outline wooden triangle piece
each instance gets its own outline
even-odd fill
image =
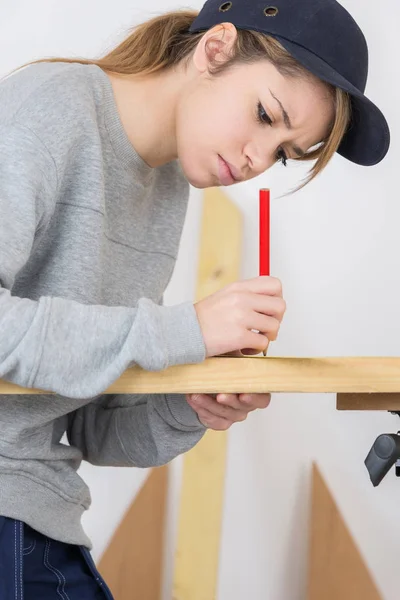
[[[310,525],[310,543],[307,600],[382,600],[372,577],[324,480],[315,463],[313,467],[312,514]]]
[[[168,481],[168,466],[153,468],[148,478],[135,498],[116,531],[108,547],[102,557],[98,568],[111,590],[116,600],[160,600],[161,594],[166,502]]]

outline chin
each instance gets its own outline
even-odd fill
[[[218,161],[217,160],[217,155],[208,149],[206,151],[199,149],[194,149],[192,145],[188,146],[184,144],[178,144],[177,151],[177,157],[184,175],[190,185],[197,189],[204,189],[212,187],[217,187],[221,185],[217,172]]]
[[[191,186],[197,189],[205,189],[211,187],[213,187],[208,183],[209,184],[202,182],[192,181],[188,179],[189,182]]]
[[[181,161],[181,167],[185,177],[191,186],[198,189],[203,189],[214,186],[219,184],[213,182],[211,177],[206,174],[202,175],[199,171],[192,168],[187,168],[184,162]]]

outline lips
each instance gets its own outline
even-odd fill
[[[230,171],[232,176],[235,181],[240,181],[241,179],[241,178],[235,167],[226,161],[225,161]]]
[[[219,168],[219,175],[222,185],[230,185],[240,180],[235,176],[236,172],[233,166],[222,158],[219,154],[218,156]]]

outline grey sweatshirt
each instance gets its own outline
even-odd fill
[[[205,358],[205,344],[192,301],[168,307],[162,305],[163,294],[174,269],[187,207],[189,187],[177,160],[158,168],[150,168],[133,149],[120,120],[110,80],[98,66],[59,63],[31,65],[0,82],[0,378],[23,386],[53,391],[52,395],[0,395],[0,515],[22,520],[40,532],[60,541],[93,547],[80,522],[91,501],[89,489],[76,472],[83,459],[95,465],[148,467],[164,464],[193,447],[206,431],[183,395],[104,395],[104,391],[129,367],[136,364],[147,370],[157,371],[172,365],[202,362]],[[65,431],[69,444],[61,443]]]

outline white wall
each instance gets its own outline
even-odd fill
[[[397,161],[399,154],[399,89],[395,48],[400,9],[396,0],[368,6],[359,0],[342,0],[364,30],[370,45],[370,76],[367,91],[385,113],[391,125],[393,142],[387,161],[374,168],[357,167],[337,156],[319,179],[293,196],[277,198],[294,187],[305,173],[304,166],[278,167],[256,180],[230,188],[229,193],[245,214],[245,241],[242,278],[258,275],[257,218],[259,187],[270,186],[272,193],[272,274],[282,280],[288,308],[278,341],[270,346],[270,356],[399,356],[400,323],[398,306],[400,295],[398,268],[400,254]],[[218,600],[301,600],[305,598],[310,471],[312,459],[317,461],[359,546],[385,600],[397,600],[400,576],[395,560],[400,550],[400,520],[397,521],[400,486],[392,471],[375,490],[369,481],[363,461],[372,443],[380,433],[400,430],[400,420],[388,413],[336,412],[334,395],[281,395],[274,395],[269,410],[252,414],[244,424],[234,426],[230,432]],[[49,55],[93,55],[112,45],[125,29],[159,11],[185,5],[179,2],[154,0],[146,12],[139,1],[114,0],[112,4],[93,1],[19,0],[8,6],[0,5],[0,75],[27,60]],[[80,471],[92,489],[93,505],[84,522],[95,543],[94,556],[99,557],[122,514],[146,476],[146,470],[97,469],[85,464]],[[169,305],[193,297],[202,193],[193,190],[179,260],[165,299]],[[180,459],[174,462],[174,475],[179,482]],[[165,583],[168,591],[172,573],[168,572]],[[177,488],[175,483],[171,498],[177,499]],[[192,1],[191,6],[200,7],[202,2]],[[171,519],[177,504],[172,502]]]

